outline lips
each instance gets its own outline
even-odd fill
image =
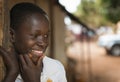
[[[41,56],[43,53],[43,51],[33,50],[31,51],[37,56]]]
[[[41,57],[43,55],[43,51],[37,50],[32,50],[31,52],[31,56],[34,57]]]
[[[29,56],[33,62],[34,63],[36,64],[39,58],[43,56],[43,51],[39,50],[32,50],[29,54]]]

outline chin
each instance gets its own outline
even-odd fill
[[[30,56],[30,58],[34,64],[38,64],[37,63],[39,59],[39,57],[34,57],[34,58]]]
[[[38,59],[31,59],[34,64],[36,65],[38,61]]]

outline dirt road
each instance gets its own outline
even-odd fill
[[[75,68],[76,72],[76,75],[78,79],[80,78],[84,79],[84,82],[120,82],[120,57],[116,57],[108,55],[106,53],[104,49],[104,48],[99,47],[96,42],[92,42],[88,43],[86,42],[82,43],[78,42],[76,42],[68,49],[67,54],[68,52],[68,57],[70,57],[74,59],[77,63]]]

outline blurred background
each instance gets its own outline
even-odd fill
[[[63,63],[66,70],[66,74],[67,76],[68,82],[120,82],[120,64],[119,66],[120,60],[120,0],[0,0],[0,44],[9,49],[9,11],[13,5],[17,3],[24,2],[30,2],[35,4],[39,6],[46,11],[49,16],[51,24],[50,45],[47,50],[46,53],[49,57],[56,59],[62,62]],[[4,77],[5,73],[5,67],[1,57],[0,62],[0,79],[1,81]]]

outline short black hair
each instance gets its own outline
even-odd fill
[[[18,28],[20,24],[23,23],[26,18],[26,16],[31,14],[38,13],[39,13],[45,17],[47,18],[45,19],[48,19],[47,16],[46,12],[42,9],[36,5],[32,3],[26,2],[21,2],[23,3],[19,3],[12,7],[12,9],[10,11],[10,27],[15,30],[17,29],[17,26]]]

